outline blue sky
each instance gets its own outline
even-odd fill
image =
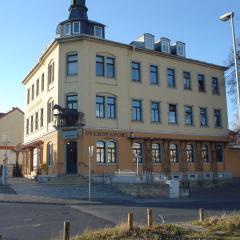
[[[89,11],[89,18],[106,24],[106,38],[112,40],[125,43],[129,43],[144,32],[152,33],[158,38],[162,36],[168,37],[173,41],[179,40],[186,43],[187,57],[218,64],[224,64],[232,45],[230,27],[230,23],[223,23],[218,20],[219,16],[228,11],[234,11],[236,15],[235,22],[237,36],[240,36],[240,0],[234,0],[134,0],[86,0]],[[1,84],[0,103],[0,112],[8,111],[13,106],[17,106],[24,110],[24,90],[21,82],[31,68],[37,61],[40,54],[44,49],[46,45],[54,39],[56,26],[61,21],[67,19],[70,0],[43,0],[39,1],[31,0],[13,0],[9,1],[0,1],[0,27],[1,31],[0,40],[0,80]],[[230,116],[234,108],[229,107]]]

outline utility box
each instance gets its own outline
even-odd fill
[[[178,199],[180,196],[180,187],[179,180],[171,180],[169,181],[170,193],[170,198],[173,199]]]

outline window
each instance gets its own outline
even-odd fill
[[[96,76],[102,76],[106,75],[104,73],[104,57],[102,56],[97,55],[96,58]]]
[[[216,158],[217,162],[222,163],[223,161],[223,148],[221,144],[217,144],[216,147]]]
[[[191,90],[192,89],[191,84],[191,76],[189,72],[183,72],[184,85],[184,89],[187,90]]]
[[[103,96],[96,96],[96,117],[99,118],[105,118],[105,97]]]
[[[78,110],[78,95],[74,94],[72,95],[68,95],[66,98],[66,105],[68,109],[71,109]]]
[[[80,25],[81,27],[80,22],[73,22],[73,34],[77,34],[80,33]]]
[[[100,38],[104,37],[103,36],[103,31],[102,27],[96,26],[94,26],[94,36]]]
[[[74,76],[78,74],[78,54],[74,53],[75,54],[68,54],[67,57],[67,75],[70,76]]]
[[[47,160],[48,166],[52,166],[53,164],[53,142],[52,144],[51,142],[47,144]]]
[[[116,163],[116,143],[112,141],[108,141],[110,142],[107,142],[107,153],[108,151],[107,158],[108,156],[107,162],[110,163]]]
[[[54,62],[51,62],[48,66],[48,86],[52,84],[54,81],[54,73],[55,69],[54,64],[55,66]]]
[[[43,122],[44,112],[43,108],[41,108],[40,113],[40,127],[43,127]]]
[[[41,90],[43,93],[44,89],[44,85],[45,77],[43,72],[41,79]]]
[[[39,126],[39,114],[37,111],[35,114],[35,130],[38,130]]]
[[[159,84],[158,73],[158,66],[150,65],[150,84],[157,85]]]
[[[153,163],[160,163],[162,162],[161,153],[161,145],[159,144],[152,144],[152,159]]]
[[[212,79],[212,94],[217,95],[219,94],[219,87],[218,78],[214,77]]]
[[[185,108],[185,125],[193,125],[193,113],[192,106],[185,106],[184,110]]]
[[[187,144],[186,147],[186,154],[187,162],[189,163],[193,163],[194,161],[194,149],[193,145],[189,144]]]
[[[52,110],[54,105],[54,101],[52,100],[53,101],[49,101],[47,105],[48,113],[48,123],[51,123],[53,120],[53,110]]]
[[[114,97],[107,97],[107,118],[110,119],[115,119],[116,117],[116,98]]]
[[[27,119],[26,122],[26,135],[29,135],[29,119]]]
[[[132,62],[132,81],[141,81],[140,64],[139,62]]]
[[[203,127],[208,126],[208,121],[207,112],[207,108],[200,108],[200,126]]]
[[[64,35],[71,35],[71,23],[68,23],[64,25]]]
[[[201,151],[202,153],[202,160],[204,163],[208,163],[209,161],[209,146],[207,144],[203,144],[202,147]]]
[[[177,124],[177,105],[171,104],[169,104],[169,109],[168,118],[168,122],[172,124]]]
[[[31,119],[31,132],[33,132],[34,128],[34,116],[32,114]]]
[[[30,102],[30,87],[27,91],[27,104],[31,103]]]
[[[169,41],[165,41],[163,40],[161,44],[161,48],[162,52],[169,53],[170,53],[170,45]]]
[[[170,162],[173,163],[177,163],[179,162],[178,155],[178,145],[174,144],[170,144],[169,152],[170,156]]]
[[[153,51],[154,47],[154,39],[149,37],[145,37],[145,47],[148,49],[152,49]]]
[[[160,103],[158,102],[151,102],[151,121],[154,123],[159,123],[160,121]]]
[[[34,83],[32,86],[32,100],[34,100],[34,95],[35,91],[34,88]]]
[[[185,57],[185,45],[183,44],[177,44],[177,55],[183,57]]]
[[[133,162],[135,163],[139,162],[137,163],[143,163],[143,151],[142,144],[140,143],[133,143],[132,149],[133,157]]]
[[[107,57],[106,60],[106,66],[107,74],[107,78],[115,78],[115,59],[110,57]]]
[[[215,108],[214,113],[214,123],[215,127],[222,127],[221,114],[221,110],[216,110]]]
[[[39,79],[37,79],[36,86],[36,96],[40,95],[39,94]]]
[[[200,74],[198,76],[198,84],[199,92],[205,92],[206,91],[205,86],[205,79],[204,75]]]
[[[97,142],[96,145],[96,157],[97,163],[105,163],[105,142]]]
[[[117,146],[116,142],[112,141],[98,141],[96,144],[96,159],[97,163],[116,163],[117,161]]]
[[[168,87],[173,88],[177,87],[175,85],[175,70],[173,69],[167,69],[167,73]]]
[[[140,100],[132,100],[132,121],[142,121],[142,101]]]

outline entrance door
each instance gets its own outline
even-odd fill
[[[77,174],[77,142],[71,141],[66,143],[66,173],[69,174]]]

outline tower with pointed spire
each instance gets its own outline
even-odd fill
[[[85,0],[72,0],[71,4],[69,8],[69,15],[68,20],[62,22],[58,25],[57,30],[57,38],[68,37],[70,36],[83,34],[88,35],[94,36],[100,38],[105,38],[105,25],[102,24],[88,19],[88,13],[87,15],[88,10]]]

